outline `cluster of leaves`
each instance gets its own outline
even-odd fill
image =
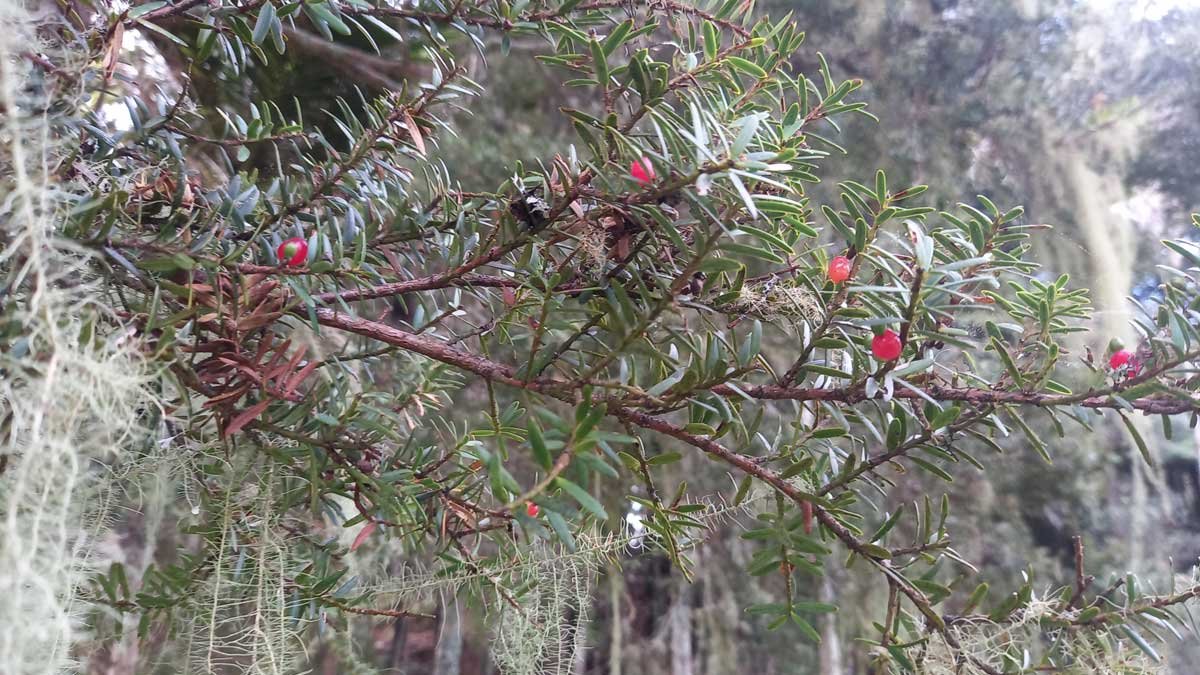
[[[775,494],[774,507],[746,537],[761,546],[747,572],[781,577],[785,601],[749,608],[817,637],[805,616],[837,608],[797,597],[795,575],[819,573],[836,548],[879,572],[889,588],[888,614],[878,624],[878,656],[892,668],[915,669],[936,643],[983,673],[1009,668],[963,647],[954,623],[977,619],[988,587],[970,585],[974,570],[951,546],[950,501],[929,494],[911,511],[889,497],[904,471],[918,470],[948,481],[1015,429],[1048,461],[1053,453],[1025,418],[1046,413],[1060,434],[1106,410],[1128,414],[1196,415],[1197,277],[1185,269],[1142,323],[1137,371],[1113,371],[1070,340],[1090,311],[1086,291],[1045,275],[1025,256],[1034,226],[985,198],[947,213],[919,204],[925,186],[891,187],[886,174],[840,184],[835,203],[815,204],[808,194],[837,145],[838,118],[869,114],[854,96],[862,82],[837,79],[822,58],[814,77],[790,69],[804,35],[788,20],[752,20],[749,3],[599,0],[377,4],[359,1],[207,3],[139,4],[84,34],[92,50],[111,54],[125,30],[144,30],[165,40],[191,68],[229,79],[288,54],[287,29],[303,24],[325,36],[359,34],[370,40],[421,41],[429,71],[424,81],[378,96],[339,101],[324,130],[270,101],[249,101],[239,110],[207,109],[186,85],[176,95],[130,96],[128,129],[81,112],[70,130],[83,140],[59,170],[77,202],[62,233],[95,251],[111,302],[136,330],[180,416],[182,442],[242,460],[212,461],[196,472],[202,506],[191,529],[205,544],[131,589],[120,567],[97,579],[93,600],[123,612],[141,613],[143,634],[172,613],[231,553],[264,541],[267,527],[285,532],[287,613],[297,624],[342,612],[395,617],[413,609],[378,607],[347,578],[348,555],[381,542],[431,554],[444,574],[491,578],[504,605],[520,612],[523,591],[486,572],[533,541],[550,540],[574,550],[582,533],[620,524],[595,494],[599,483],[637,482],[649,536],[686,574],[711,495],[661,491],[655,474],[686,452],[701,452],[740,474],[735,504],[762,488]],[[462,49],[483,48],[486,34],[539,41],[545,66],[568,71],[590,107],[564,110],[581,141],[485,193],[465,193],[429,154],[479,89],[458,64]],[[1079,558],[1081,583],[1039,614],[1047,634],[1121,627],[1138,647],[1154,652],[1140,632],[1178,623],[1177,607],[1199,593],[1195,586],[1155,596],[1090,594]],[[243,462],[268,464],[271,484],[244,499],[271,495],[270,517],[237,503]],[[1034,600],[1033,580],[985,612],[995,625],[1020,619]],[[279,242],[294,235],[307,240],[306,263],[288,267],[274,255]],[[871,336],[886,329],[898,332],[903,355],[883,361],[869,347]],[[830,283],[824,270],[834,254],[852,260],[849,282]],[[1036,665],[1067,663],[1071,652],[1054,641]],[[653,167],[649,181],[627,169],[643,161]],[[329,532],[358,527],[352,545]],[[1200,267],[1191,244],[1171,245]],[[1067,361],[1088,373],[1067,377]]]

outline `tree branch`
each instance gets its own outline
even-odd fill
[[[876,565],[909,599],[952,648],[959,649],[956,638],[946,628],[945,620],[935,611],[927,597],[890,565],[887,557],[871,550],[831,513],[817,503],[814,495],[808,494],[770,468],[758,464],[754,458],[731,451],[710,438],[689,433],[682,428],[646,413],[615,405],[608,405],[607,414],[642,428],[669,436],[701,450],[770,485],[797,504],[812,503],[814,512],[819,521],[851,551]],[[369,336],[466,370],[485,378],[515,387],[542,392],[560,400],[573,403],[572,396],[551,384],[540,380],[525,381],[516,377],[512,367],[452,348],[430,338],[410,334],[388,326],[347,316],[328,309],[317,309],[317,319],[320,324]]]

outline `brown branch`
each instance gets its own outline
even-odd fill
[[[876,565],[905,595],[953,649],[959,650],[958,642],[925,595],[891,566],[887,556],[881,556],[862,542],[837,518],[816,503],[814,495],[804,493],[794,484],[770,468],[760,465],[754,458],[731,451],[710,438],[693,434],[680,427],[646,413],[615,405],[608,405],[607,414],[642,428],[669,436],[688,444],[770,485],[797,504],[812,502],[814,513],[823,525],[851,551]],[[412,335],[385,325],[344,315],[328,309],[317,309],[317,318],[320,324],[369,336],[466,370],[488,379],[518,388],[540,391],[560,400],[574,403],[573,397],[551,383],[540,380],[525,381],[516,377],[512,367],[452,348],[428,337]],[[979,664],[987,673],[995,672]]]
[[[1178,414],[1200,409],[1200,400],[1169,397],[1148,397],[1122,401],[1112,397],[1148,379],[1149,373],[1088,395],[1071,395],[949,387],[934,385],[923,387],[924,394],[941,401],[957,401],[979,406],[1012,404],[1045,407],[1076,405],[1098,409],[1119,409],[1128,405],[1147,414]],[[437,340],[419,336],[379,323],[354,317],[326,308],[317,308],[317,319],[322,324],[356,333],[403,348],[510,385],[543,391],[562,387],[566,382],[534,379],[527,383],[515,378],[513,368],[451,347]],[[826,401],[852,404],[869,400],[862,388],[833,389],[781,387],[774,385],[740,387],[744,392],[753,398],[765,400]],[[1172,366],[1200,357],[1200,352],[1192,352],[1154,371],[1160,374]],[[736,398],[739,394],[726,384],[711,387],[710,392]],[[893,396],[900,399],[922,398],[917,392],[899,388]]]
[[[1072,537],[1074,550],[1075,568],[1075,580],[1076,590],[1067,605],[1067,609],[1071,609],[1078,602],[1082,599],[1085,591],[1092,581],[1093,577],[1085,575],[1084,568],[1084,548],[1082,536],[1077,535]]]
[[[345,14],[395,17],[435,23],[458,23],[505,32],[514,30],[520,22],[542,23],[567,18],[558,9],[533,12],[517,17],[513,20],[495,17],[480,10],[480,6],[463,7],[461,3],[448,12],[430,12],[420,8],[398,7],[368,7],[340,4],[338,9]],[[694,6],[675,0],[647,0],[641,4],[649,8],[685,14],[708,20],[742,37],[749,37],[749,31],[734,22],[719,18]],[[634,4],[627,0],[593,0],[578,5],[571,10],[570,14],[611,9],[622,9]]]
[[[393,297],[410,293],[454,287],[505,288],[519,288],[523,284],[520,280],[487,275],[460,273],[461,267],[449,272],[368,287],[330,292],[314,295],[316,302],[327,304],[339,299],[348,302]],[[276,267],[256,266],[274,273],[281,269]],[[493,258],[494,252],[483,255],[484,259]]]
[[[867,545],[823,505],[821,498],[802,491],[793,483],[752,457],[729,450],[711,438],[694,434],[659,417],[627,407],[611,400],[605,400],[607,414],[629,424],[674,438],[698,449],[766,483],[797,504],[811,504],[816,517],[847,549],[869,561],[909,600],[953,650],[961,648],[945,621],[922,591],[911,584],[890,562],[894,552]],[[404,332],[386,325],[353,317],[320,307],[316,317],[322,325],[357,333],[417,353],[499,383],[544,394],[574,404],[577,392],[563,386],[568,382],[540,379],[525,380],[517,377],[514,367],[453,348],[435,339]],[[1109,396],[1133,385],[1123,383],[1112,386],[1109,393],[1093,396],[1032,394],[1028,393],[932,387],[927,389],[931,396],[982,404],[1005,403],[1037,405],[1079,404],[1092,407],[1117,407]],[[830,400],[850,403],[865,400],[865,394],[856,390],[802,390],[768,386],[747,389],[747,393],[762,398],[798,398],[802,400]],[[1167,607],[1200,596],[1200,586],[1181,593],[1148,601],[1128,611]],[[1092,618],[1088,623],[1110,622],[1125,615],[1121,612],[1111,612]],[[1131,405],[1148,402],[1140,408],[1148,411],[1159,399],[1129,401]],[[984,663],[972,659],[983,672],[996,673]],[[1172,363],[1177,364],[1196,356],[1189,353]],[[1166,363],[1158,372],[1172,366]]]
[[[201,135],[172,124],[167,124],[162,127],[172,133],[178,134],[196,142],[227,147],[235,147],[267,142],[278,142],[305,137],[304,132],[290,132],[258,138],[218,138]]]
[[[288,47],[319,58],[323,64],[329,66],[349,79],[378,90],[402,91],[404,82],[417,74],[406,58],[387,58],[329,40],[306,30],[289,27],[285,22],[283,31]]]
[[[323,597],[321,602],[341,610],[352,613],[371,616],[378,616],[394,618],[401,618],[414,617],[435,619],[435,616],[425,613],[400,610],[393,610],[364,607],[357,607],[353,606],[331,597]]]
[[[1139,376],[1136,383],[1132,380],[1104,389],[1068,395],[1032,392],[994,390],[977,388],[930,385],[920,387],[925,394],[936,400],[962,402],[980,406],[1009,404],[1042,407],[1055,407],[1073,405],[1096,409],[1126,409],[1126,404],[1147,414],[1181,414],[1200,409],[1200,399],[1186,399],[1168,396],[1144,397],[1122,402],[1112,397],[1145,380]],[[868,400],[865,390],[860,387],[836,389],[779,387],[774,384],[740,388],[753,398],[766,400],[823,401],[854,403]],[[905,399],[918,399],[922,396],[913,390],[896,388],[892,398]],[[737,392],[728,387],[716,386],[711,391],[722,395],[737,396]],[[1192,353],[1187,360],[1197,358],[1200,354]]]
[[[195,7],[204,4],[208,0],[185,0],[175,4],[169,4],[146,13],[136,18],[129,18],[125,20],[126,25],[133,28],[137,22],[156,22],[182,14]],[[136,5],[130,9],[137,9]]]

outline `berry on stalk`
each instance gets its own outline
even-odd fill
[[[540,508],[537,504],[532,502],[528,502],[526,506],[526,512],[528,516],[532,518],[536,518],[540,512]]]
[[[1133,356],[1131,352],[1125,349],[1119,349],[1110,356],[1109,363],[1109,367],[1114,370],[1120,369],[1130,363],[1133,358]]]
[[[903,346],[898,335],[890,329],[886,329],[884,332],[874,337],[871,343],[871,350],[876,359],[883,361],[892,361],[897,359],[901,355]]]
[[[308,247],[304,238],[300,237],[294,237],[288,239],[281,243],[276,252],[281,264],[290,267],[297,267],[303,265],[307,258]]]
[[[827,270],[828,279],[835,284],[839,284],[845,281],[850,277],[852,266],[850,259],[844,256],[839,255],[830,260]]]

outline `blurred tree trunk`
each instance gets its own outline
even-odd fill
[[[611,609],[610,628],[610,638],[608,662],[608,675],[621,675],[622,671],[623,627],[624,623],[621,604],[623,580],[619,569],[614,565],[610,565],[608,570],[609,604]]]
[[[699,615],[696,628],[697,658],[701,664],[701,672],[706,674],[731,673],[741,672],[745,664],[739,660],[739,624],[741,620],[743,607],[751,602],[748,598],[739,598],[731,585],[744,567],[737,559],[735,550],[726,550],[725,546],[738,547],[741,543],[740,539],[717,544],[710,550],[706,548],[696,551],[697,567],[702,569],[697,576],[704,579],[699,588],[701,594]]]
[[[679,591],[675,602],[669,612],[669,639],[671,655],[671,669],[672,675],[694,675],[694,666],[692,648],[692,639],[690,586],[685,582],[681,581],[678,586]]]
[[[401,666],[404,664],[404,652],[407,635],[407,625],[404,618],[396,618],[393,629],[393,636],[390,644],[387,665],[387,672],[399,673],[402,672]]]
[[[462,636],[462,624],[456,600],[452,598],[444,607],[441,627],[436,649],[433,675],[460,675],[463,643]]]
[[[819,628],[821,636],[821,641],[819,648],[820,671],[821,675],[843,675],[842,650],[837,628],[837,613],[831,612],[821,615]],[[827,563],[825,573],[821,578],[819,589],[819,600],[824,603],[837,604],[838,600],[833,585],[830,567]]]
[[[1080,226],[1084,234],[1092,267],[1092,287],[1101,335],[1120,338],[1134,350],[1136,335],[1130,325],[1130,307],[1127,296],[1133,285],[1133,274],[1136,263],[1135,224],[1115,208],[1129,197],[1121,176],[1111,170],[1100,172],[1086,162],[1089,155],[1108,154],[1121,157],[1137,146],[1137,130],[1124,125],[1096,141],[1097,148],[1068,154],[1066,177],[1075,201]],[[1118,442],[1129,451],[1131,503],[1129,522],[1128,568],[1144,574],[1148,562],[1144,557],[1151,528],[1147,482],[1152,483],[1163,502],[1160,506],[1165,514],[1170,512],[1169,491],[1162,476],[1153,468],[1147,468],[1136,446],[1123,437]],[[1139,415],[1130,418],[1145,441],[1152,456],[1157,452],[1154,424],[1149,418]],[[1107,339],[1099,345],[1102,365]]]

